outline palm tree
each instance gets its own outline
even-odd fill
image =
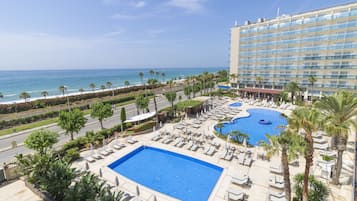
[[[346,149],[347,145],[348,135],[350,128],[353,127],[357,128],[357,123],[355,119],[357,115],[357,98],[352,93],[344,91],[340,91],[331,96],[323,97],[322,99],[315,103],[315,107],[321,109],[323,115],[326,123],[325,129],[328,134],[333,137],[336,144],[333,148],[337,148],[337,160],[333,170],[333,183],[337,185],[339,182],[339,178],[341,173],[342,165],[342,157],[343,153]]]
[[[162,82],[165,82],[165,77],[166,75],[163,71],[161,74],[162,78]]]
[[[67,87],[63,85],[61,85],[60,87],[59,85],[59,90],[62,94],[64,97],[65,92],[67,89]]]
[[[313,75],[311,75],[308,80],[311,86],[311,98],[312,96],[313,88],[314,84],[317,80],[315,76]]]
[[[94,91],[96,87],[97,86],[93,83],[92,82],[89,86],[89,89],[90,87],[92,91]]]
[[[160,74],[161,73],[157,71],[155,72],[156,78],[157,79],[159,79]]]
[[[142,109],[142,113],[145,113],[145,109],[147,109],[149,104],[149,98],[142,94],[141,93],[138,97],[137,95],[136,102],[137,109]]]
[[[124,80],[124,85],[128,87],[130,84],[130,83],[127,79],[125,82]]]
[[[293,103],[296,92],[302,91],[301,90],[301,89],[297,83],[295,82],[291,82],[287,84],[285,88],[285,92],[286,91],[291,93],[291,102]]]
[[[105,90],[106,89],[105,85],[102,85],[100,86],[101,90]]]
[[[82,112],[78,109],[73,109],[75,110],[67,111],[64,110],[59,113],[59,117],[58,124],[60,127],[66,131],[66,134],[70,134],[71,140],[75,139],[74,138],[73,133],[77,133],[81,130],[80,129],[84,127],[87,120],[84,116],[83,112]]]
[[[236,78],[237,78],[236,74],[230,74],[231,82],[231,83],[235,83],[236,85]]]
[[[19,96],[20,99],[24,99],[25,103],[27,99],[31,97],[31,95],[30,94],[26,92],[22,92]]]
[[[258,76],[256,77],[255,78],[255,87],[254,85],[255,89],[258,82],[259,86],[259,88],[263,88],[260,86],[262,81],[263,81],[263,78],[259,76]],[[258,90],[258,98],[260,98],[260,93]]]
[[[158,126],[159,120],[158,110],[157,106],[156,95],[154,91],[152,91],[153,94],[153,98],[155,111],[156,115],[155,113],[156,119],[156,123]],[[149,78],[148,83],[151,87],[151,90],[153,90],[154,86],[156,85],[158,81],[155,79],[150,79]]]
[[[168,82],[169,86],[170,90],[174,84],[173,80],[169,80]]]
[[[152,78],[155,73],[154,70],[149,70],[149,73],[151,77]]]
[[[46,91],[42,91],[41,94],[43,96],[44,96],[45,100],[48,95],[48,92]]]
[[[171,103],[171,113],[174,117],[174,102],[176,99],[176,92],[174,91],[169,92],[165,93],[165,96],[167,100]]]
[[[290,130],[286,130],[279,135],[274,136],[266,134],[266,136],[270,143],[264,142],[260,144],[267,152],[267,157],[269,158],[274,155],[278,155],[281,154],[281,163],[283,168],[284,188],[286,201],[291,201],[291,184],[290,179],[289,162],[297,158],[299,154],[304,153],[305,143],[303,137],[297,134]]]
[[[112,96],[114,96],[114,90],[112,88],[112,83],[108,81],[107,83],[106,81],[106,84],[107,88],[112,89]]]
[[[0,91],[0,98],[4,98],[4,96]]]
[[[143,81],[144,73],[143,72],[139,72],[139,76],[142,84],[144,84]]]
[[[80,87],[79,92],[83,93],[85,91],[82,87],[81,89]]]
[[[306,161],[305,166],[304,178],[303,199],[304,201],[308,201],[308,190],[309,186],[308,182],[308,178],[310,174],[310,169],[313,163],[313,154],[314,154],[312,133],[316,132],[321,128],[323,123],[321,113],[317,110],[313,108],[300,108],[293,111],[288,121],[289,125],[289,128],[294,129],[295,132],[304,131],[304,139],[306,144],[304,156]]]

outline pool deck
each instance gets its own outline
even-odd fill
[[[143,145],[155,147],[179,153],[217,165],[224,169],[208,200],[211,201],[222,201],[227,200],[227,189],[236,189],[249,195],[248,200],[268,200],[269,191],[278,191],[269,186],[269,180],[272,174],[270,171],[270,165],[280,163],[280,157],[274,156],[270,161],[258,159],[257,154],[262,149],[258,147],[248,148],[243,148],[242,146],[232,145],[239,150],[245,149],[250,150],[253,154],[253,162],[251,167],[245,166],[238,164],[238,160],[235,156],[232,161],[227,161],[219,158],[220,154],[223,150],[223,146],[226,142],[222,139],[216,137],[215,140],[221,144],[220,150],[212,156],[203,155],[203,147],[194,152],[186,149],[186,145],[181,148],[168,144],[164,144],[160,142],[152,141],[151,138],[158,134],[152,131],[151,133],[132,137],[140,142],[133,145],[126,143],[126,147],[118,151],[114,150],[114,153],[101,159],[89,164],[90,171],[98,175],[101,168],[103,174],[103,178],[115,187],[115,177],[119,177],[119,185],[116,189],[124,191],[136,196],[136,188],[137,184],[133,181],[119,174],[107,167],[108,165],[137,148]],[[328,184],[328,181],[322,180],[328,186],[331,193],[328,200],[335,201],[346,201],[352,199],[352,185],[344,185],[337,187]],[[178,200],[153,190],[144,186],[139,185],[140,193],[140,200],[154,201],[154,195],[159,200],[173,201]],[[243,175],[248,174],[252,183],[249,187],[244,188],[231,183],[232,176],[237,175]],[[218,121],[209,119],[202,123],[201,128],[195,130],[206,133],[213,133],[213,127]],[[283,113],[289,115],[291,111],[242,104],[242,111],[235,118],[247,115],[246,110],[252,108],[262,108],[275,110]],[[298,173],[303,173],[305,162],[301,156],[298,160],[299,166],[289,166],[291,178]],[[177,124],[166,124],[159,130],[164,130],[172,133],[178,131],[173,127]],[[73,163],[73,166],[84,170],[86,161],[82,159]],[[314,175],[322,174],[315,164],[311,170]],[[90,155],[90,151],[80,153],[83,158]],[[314,161],[319,161],[319,155],[316,150]],[[236,101],[228,101],[225,106]],[[120,139],[120,142],[124,143],[124,139]],[[346,153],[347,157],[350,158],[349,153]],[[109,146],[116,141],[114,140]],[[188,121],[194,121],[192,119]]]

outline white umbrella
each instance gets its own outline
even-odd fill
[[[157,131],[156,130],[156,127],[154,125],[153,127],[153,132]]]
[[[102,177],[103,177],[102,169],[100,167],[99,172],[99,176]]]
[[[157,201],[157,199],[156,195],[154,195],[153,200],[153,201]]]
[[[89,170],[89,165],[87,161],[85,164],[85,169],[88,170]]]
[[[162,126],[162,121],[160,121],[160,129]]]

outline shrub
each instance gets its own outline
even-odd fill
[[[67,150],[66,151],[64,155],[65,156],[63,156],[66,161],[71,162],[76,160],[80,158],[80,153],[78,148],[76,147],[72,148],[71,148]]]

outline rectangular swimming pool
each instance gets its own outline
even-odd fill
[[[180,154],[157,148],[145,146],[142,146],[126,155],[109,165],[108,167],[120,174],[140,184],[159,192],[184,201],[207,201],[224,168],[196,159]]]

